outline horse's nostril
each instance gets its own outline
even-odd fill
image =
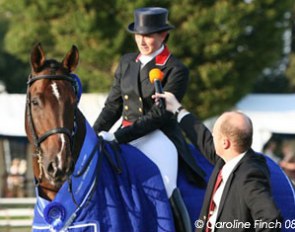
[[[47,168],[48,173],[52,175],[53,176],[56,174],[57,170],[57,164],[54,162],[50,162]]]
[[[59,161],[57,158],[49,163],[47,167],[47,171],[48,175],[52,178],[59,178],[64,180],[66,176],[66,175],[70,174],[72,170],[71,171],[72,165],[68,165],[74,161],[70,160],[66,163],[59,163]]]

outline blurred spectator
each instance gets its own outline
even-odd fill
[[[291,162],[285,161],[284,160],[280,162],[280,165],[286,173],[290,178],[294,185],[295,185],[295,162]]]
[[[16,158],[14,160],[13,158],[11,165],[6,181],[6,188],[5,190],[4,197],[24,197],[26,196],[25,191],[25,175],[27,168],[26,160],[23,160]]]
[[[263,149],[263,153],[269,157],[274,161],[277,163],[278,163],[280,159],[278,155],[277,154],[278,146],[278,142],[272,139],[271,139],[264,145]]]
[[[295,146],[294,142],[290,141],[285,141],[282,146],[282,150],[283,158],[281,162],[280,161],[280,165],[286,173],[290,178],[295,185]]]

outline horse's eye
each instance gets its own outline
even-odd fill
[[[34,98],[31,100],[31,104],[34,106],[38,106],[39,104],[39,99],[38,98]]]

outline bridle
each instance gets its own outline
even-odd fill
[[[27,97],[26,101],[27,115],[29,128],[31,132],[35,149],[35,151],[34,155],[37,156],[38,160],[39,168],[40,173],[37,182],[37,186],[41,181],[43,173],[43,159],[41,147],[41,143],[46,140],[49,136],[56,134],[65,134],[69,139],[71,143],[71,149],[73,146],[73,138],[75,134],[76,128],[76,115],[74,115],[74,124],[73,131],[71,131],[67,128],[63,127],[59,127],[51,129],[47,131],[43,134],[40,136],[37,135],[35,128],[34,122],[32,117],[31,104],[31,98],[29,90],[33,83],[39,80],[47,79],[48,80],[63,80],[68,81],[74,86],[76,85],[76,81],[69,75],[57,75],[51,74],[53,75],[40,75],[34,76],[30,75],[28,80],[27,83]],[[76,101],[76,107],[74,108],[77,108],[77,103]]]
[[[72,76],[68,75],[58,75],[53,74],[49,75],[44,75],[32,76],[31,74],[27,83],[27,95],[26,106],[27,112],[28,126],[33,138],[33,142],[35,147],[35,151],[34,155],[37,156],[39,167],[39,176],[35,182],[36,187],[41,183],[43,172],[43,159],[41,147],[41,143],[46,140],[50,136],[56,134],[64,134],[68,136],[71,143],[71,152],[73,155],[74,140],[77,129],[76,112],[77,112],[79,99],[78,95],[79,89],[78,91],[79,86],[76,80]],[[67,128],[63,127],[54,128],[47,131],[40,136],[38,136],[35,129],[34,122],[32,117],[31,104],[31,98],[29,90],[33,83],[39,80],[44,80],[42,79],[53,80],[60,80],[69,81],[73,86],[76,97],[76,103],[74,111],[74,124],[72,132]],[[105,155],[109,163],[116,173],[118,174],[122,173],[122,170],[119,157],[120,150],[117,146],[110,144],[115,153],[116,161],[112,161],[111,156],[105,147],[105,142],[101,137],[98,142],[90,153],[89,158],[81,170],[75,174],[72,173],[72,176],[77,178],[83,175],[87,171],[89,164],[94,156],[97,149],[99,149],[101,155],[99,157],[98,163],[96,168],[97,176],[100,172],[102,167],[102,160]],[[68,189],[70,193],[74,203],[78,206],[72,191],[72,182],[71,178],[70,173],[67,173]],[[47,187],[43,186],[41,187],[51,191],[55,191]],[[70,168],[70,172],[71,172],[74,166]],[[94,189],[90,195],[92,196]]]

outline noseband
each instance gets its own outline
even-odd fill
[[[35,128],[32,116],[31,105],[31,99],[29,91],[29,89],[33,83],[39,80],[47,79],[48,80],[63,80],[71,82],[72,86],[75,86],[76,82],[71,76],[67,75],[41,75],[37,76],[31,76],[28,81],[27,84],[27,98],[26,102],[27,112],[28,121],[30,130],[32,135],[35,148],[35,154],[38,158],[39,167],[40,173],[38,182],[40,183],[42,176],[42,162],[43,156],[42,158],[41,143],[44,141],[50,136],[56,134],[63,134],[67,135],[70,140],[70,141],[72,145],[72,137],[74,136],[75,132],[76,121],[75,120],[76,117],[74,117],[74,128],[72,132],[67,128],[63,127],[54,128],[45,132],[44,134],[38,137]]]

